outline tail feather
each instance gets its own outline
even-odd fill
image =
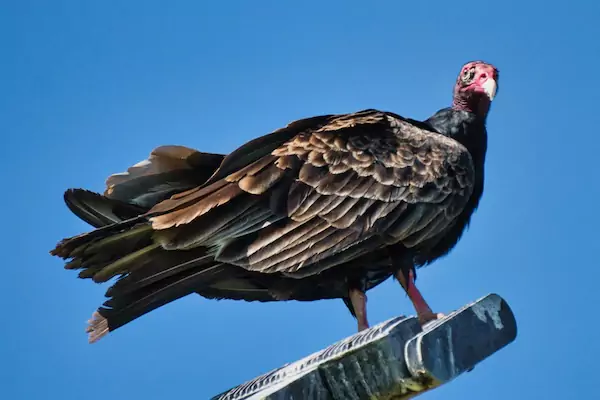
[[[96,283],[100,283],[105,282],[118,275],[128,273],[136,269],[139,269],[152,262],[152,257],[155,252],[160,251],[160,244],[152,244],[130,253],[117,259],[117,260],[103,267],[94,274],[92,278]]]
[[[101,315],[98,311],[95,311],[92,316],[90,320],[88,320],[88,325],[86,328],[86,333],[88,333],[88,339],[89,343],[94,343],[103,337],[109,332],[109,328],[107,319]]]
[[[64,192],[64,200],[68,208],[79,218],[96,228],[120,222],[137,216],[145,213],[148,209],[120,201],[111,199],[97,193],[81,189],[70,189]]]
[[[204,153],[181,146],[162,146],[153,150],[148,159],[131,167],[125,172],[112,175],[107,179],[105,192],[101,194],[81,189],[69,189],[64,194],[64,200],[69,209],[77,216],[94,227],[93,231],[62,240],[50,253],[64,259],[66,269],[79,271],[79,278],[90,279],[98,283],[105,282],[117,276],[117,280],[106,292],[107,302],[92,315],[87,330],[90,342],[95,342],[111,331],[166,303],[194,292],[194,285],[200,285],[205,281],[211,281],[223,267],[217,267],[213,257],[201,248],[188,251],[167,251],[156,242],[148,218],[158,213],[147,214],[150,208],[176,194],[202,185],[214,172],[222,162],[224,155]]]
[[[147,218],[142,215],[127,220],[109,225],[103,226],[94,230],[75,236],[61,240],[50,252],[51,255],[60,257],[64,259],[70,258],[79,254],[91,243],[97,240],[107,237],[112,234],[123,232],[127,229],[141,223],[147,223]]]
[[[231,266],[204,260],[204,265],[200,268],[186,269],[178,273],[159,280],[131,292],[124,290],[111,293],[112,297],[108,300],[94,313],[87,329],[89,336],[89,342],[92,343],[109,333],[158,308],[195,292],[198,287],[207,286],[214,282],[227,276],[231,276],[232,270]]]
[[[159,243],[153,241],[153,231],[147,222],[141,223],[135,218],[137,222],[125,221],[102,227],[83,235],[63,240],[52,252],[67,260],[66,269],[80,270],[79,278],[89,278],[98,283],[107,281],[114,277],[119,276],[116,282],[107,290],[106,295],[109,299],[92,315],[87,328],[90,343],[95,342],[110,332],[157,308],[194,292],[205,285],[209,285],[217,279],[235,274],[236,267],[222,265],[214,261],[214,256],[202,248],[185,251],[171,251],[163,249]]]
[[[142,269],[137,269],[116,281],[106,292],[106,296],[111,297],[130,293],[190,269],[201,267],[210,263],[215,258],[211,255],[203,255],[196,252],[192,254],[185,254],[186,258],[180,256],[184,255],[178,251],[179,258],[164,251],[155,256],[153,263]]]
[[[123,261],[140,264],[143,259],[139,257],[136,261],[132,254],[140,256],[147,254],[141,250],[153,245],[151,227],[147,224],[140,224],[126,231],[122,227],[123,223],[118,223],[94,230],[85,234],[65,239],[58,244],[50,253],[68,260],[64,269],[82,270],[79,275],[80,278],[91,278],[97,282],[106,281],[119,272],[126,271],[127,266],[121,268]]]
[[[82,245],[79,256],[85,256],[115,251],[122,250],[126,247],[133,249],[133,248],[151,244],[151,236],[152,230],[150,224],[141,224],[132,228],[119,233],[108,236],[104,238],[95,240],[86,246]],[[144,238],[147,241],[140,243]]]

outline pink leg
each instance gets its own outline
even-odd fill
[[[397,271],[396,277],[405,290],[415,309],[419,320],[422,325],[430,321],[443,317],[445,314],[437,313],[433,313],[431,309],[417,288],[414,282],[414,275],[412,271],[409,274],[409,282],[407,282],[401,271]]]
[[[366,306],[367,298],[365,293],[360,290],[356,289],[349,289],[349,297],[355,313],[357,319],[358,327],[359,332],[368,328],[369,328],[369,324],[367,318]]]

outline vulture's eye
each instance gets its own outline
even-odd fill
[[[467,69],[463,72],[463,79],[462,79],[464,83],[469,83],[474,79],[475,75],[475,67]]]

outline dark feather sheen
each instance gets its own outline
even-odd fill
[[[447,108],[422,123],[388,112],[368,110],[347,114],[327,115],[295,121],[283,128],[249,142],[225,157],[174,146],[156,149],[146,161],[108,179],[105,196],[81,192],[70,201],[74,213],[99,229],[59,243],[52,253],[66,259],[68,268],[81,270],[85,278],[101,281],[120,276],[107,292],[108,299],[89,323],[91,341],[165,304],[194,292],[208,298],[256,301],[309,300],[340,298],[347,300],[349,285],[357,285],[368,290],[390,277],[398,266],[421,266],[448,252],[458,241],[483,192],[483,163],[485,156],[485,126],[470,115]]]

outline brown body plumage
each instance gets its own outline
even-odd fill
[[[407,119],[395,114],[372,109],[342,115],[326,115],[299,120],[246,144],[227,156],[202,153],[180,146],[167,146],[156,149],[148,160],[108,179],[104,196],[80,190],[68,191],[64,197],[73,212],[99,229],[61,242],[51,253],[70,260],[66,268],[81,270],[80,277],[102,282],[120,276],[107,292],[110,299],[94,314],[89,331],[91,341],[168,302],[194,292],[207,297],[267,301],[343,298],[362,328],[367,327],[364,292],[396,273],[424,321],[434,317],[412,284],[414,267],[439,257],[440,243],[450,240],[442,255],[457,243],[447,235],[454,231],[460,236],[478,202],[483,186],[481,149],[471,148],[485,137],[485,117],[463,109],[442,110],[425,123]],[[492,78],[496,70],[485,63],[473,64]],[[468,140],[454,140],[452,129],[460,129]],[[471,85],[460,73],[459,84]],[[471,97],[474,91],[462,91]]]

